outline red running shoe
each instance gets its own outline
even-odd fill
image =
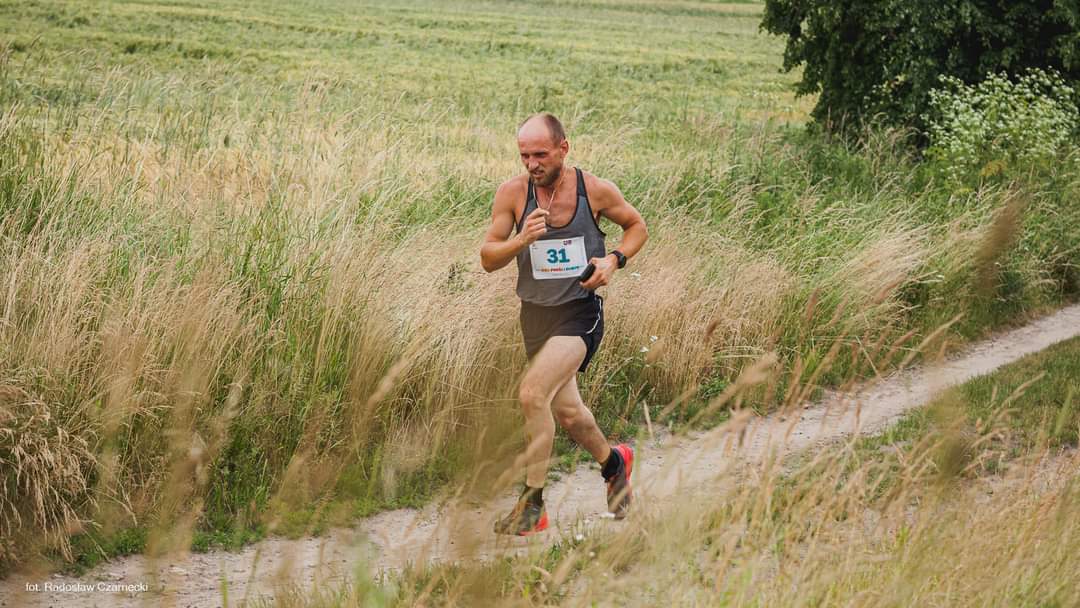
[[[496,522],[494,526],[494,533],[501,534],[523,536],[528,536],[546,530],[549,524],[548,518],[545,507],[535,505],[522,498],[517,503],[511,513]]]
[[[632,447],[626,444],[618,444],[611,449],[617,451],[621,459],[620,465],[613,476],[605,480],[607,487],[608,510],[613,513],[616,519],[621,519],[625,517],[632,501],[631,476],[633,466],[634,452]]]

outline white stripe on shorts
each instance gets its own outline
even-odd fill
[[[599,300],[600,308],[597,318],[592,327],[586,334],[591,334],[596,328],[599,322],[602,315],[602,299]]]

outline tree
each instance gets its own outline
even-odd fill
[[[787,38],[783,65],[785,72],[804,65],[802,77],[796,88],[798,94],[821,93],[811,116],[833,130],[846,121],[878,118],[889,124],[922,127],[921,118],[927,108],[930,90],[939,86],[939,76],[950,75],[972,85],[994,72],[1017,74],[1031,67],[1056,69],[1070,82],[1080,82],[1080,0],[767,0],[762,29]]]

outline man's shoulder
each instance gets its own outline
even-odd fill
[[[526,175],[520,174],[506,180],[499,185],[496,192],[496,196],[520,194],[524,196],[527,190],[527,185],[528,181]]]
[[[516,207],[517,201],[525,198],[527,190],[527,181],[522,174],[508,179],[501,183],[496,191],[493,204],[496,212],[500,210],[511,211]]]
[[[585,183],[586,191],[591,199],[596,199],[593,206],[601,205],[605,203],[613,203],[621,194],[617,186],[610,180],[602,178],[582,169],[582,173]]]

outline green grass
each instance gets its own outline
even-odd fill
[[[982,377],[965,384],[961,392],[968,418],[973,424],[988,421],[1007,400],[1010,425],[1020,432],[1024,448],[1046,441],[1052,446],[1077,446],[1077,432],[1080,427],[1080,414],[1077,401],[1080,391],[1080,340],[1073,339],[1026,358],[994,374]]]
[[[916,596],[921,604],[981,603],[996,598],[1027,605],[1066,605],[1076,576],[1066,563],[1076,541],[1075,503],[1075,474],[1067,473],[1062,493],[1034,485],[1009,486],[1003,479],[1053,479],[1034,472],[1041,456],[1076,447],[1080,418],[1074,405],[1080,371],[1080,338],[1074,338],[957,386],[910,413],[880,434],[794,456],[786,469],[765,466],[718,501],[715,496],[641,516],[631,528],[591,535],[584,543],[568,539],[546,550],[484,564],[434,566],[404,573],[379,589],[381,605],[407,605],[417,600],[438,605],[587,605],[600,600],[626,605],[650,605],[662,596],[717,605],[755,605],[780,597],[785,603],[809,596],[812,602],[842,602],[903,605]],[[1010,530],[1037,530],[1063,524],[1058,536],[1043,537],[1039,545],[1023,546],[1031,537],[987,529],[1003,501],[1029,501],[1046,512],[1008,516]],[[375,598],[363,583],[320,600],[302,593],[279,600],[288,605],[353,606]],[[1024,555],[1007,573],[980,568],[979,551],[1005,556]],[[965,556],[964,525],[980,530],[980,550]],[[969,576],[989,579],[958,601],[949,590],[971,584]],[[866,529],[862,519],[867,511],[896,523]],[[930,558],[939,552],[952,556],[949,568],[942,568]],[[995,441],[979,441],[989,433]],[[860,577],[859,570],[876,572]]]
[[[450,109],[458,116],[500,117],[491,127],[506,131],[528,107],[540,105],[558,110],[562,115],[589,113],[575,131],[583,138],[592,124],[606,126],[614,119],[670,124],[671,108],[682,108],[684,115],[750,106],[746,109],[795,111],[785,86],[793,79],[777,72],[779,43],[757,33],[759,8],[745,4],[712,14],[656,15],[663,5],[569,4],[556,12],[526,3],[349,3],[321,0],[313,2],[269,3],[254,8],[243,2],[146,4],[130,2],[4,2],[2,34],[19,50],[12,61],[61,57],[48,73],[40,66],[14,96],[40,101],[133,105],[157,110],[226,108],[240,112],[239,119],[255,119],[317,90],[336,112],[377,107],[389,130],[401,130],[418,111],[437,115]],[[96,74],[72,87],[64,83],[66,72],[104,64],[151,77],[101,98],[104,74]],[[190,127],[203,129],[197,142],[209,146],[208,131],[197,119]],[[655,131],[651,139],[661,144],[667,139]],[[168,83],[166,76],[180,76],[185,82]]]
[[[93,568],[106,560],[114,557],[140,553],[145,550],[148,532],[147,528],[136,527],[124,529],[108,535],[104,535],[94,532],[72,536],[72,551],[75,557],[72,561],[65,560],[60,556],[54,556],[58,565],[67,572],[81,573]]]
[[[978,377],[947,391],[930,403],[907,415],[883,433],[861,440],[856,449],[863,459],[880,459],[883,446],[914,444],[941,433],[964,437],[970,443],[989,435],[1005,435],[1009,440],[990,443],[992,450],[997,452],[995,459],[987,461],[988,466],[997,467],[1018,455],[1045,448],[1076,447],[1078,439],[1077,432],[1080,427],[1080,413],[1076,400],[1080,385],[1080,339],[1073,338],[1026,357],[994,372]],[[963,448],[969,456],[978,450]]]
[[[63,530],[64,506],[95,523],[114,497],[130,508],[124,524],[197,547],[272,533],[298,534],[381,509],[422,504],[444,487],[484,478],[521,445],[514,385],[523,363],[511,286],[478,270],[477,249],[497,183],[519,171],[513,140],[514,127],[528,113],[546,108],[563,117],[571,133],[571,162],[614,181],[647,219],[653,239],[610,289],[606,342],[582,382],[584,397],[613,439],[639,434],[647,406],[655,423],[682,424],[694,418],[754,360],[775,351],[780,369],[772,386],[749,395],[747,404],[765,412],[813,376],[809,392],[874,373],[865,364],[910,331],[886,368],[943,323],[963,314],[930,348],[953,346],[1074,299],[1080,287],[1080,180],[1070,164],[1042,168],[1020,183],[990,182],[960,189],[940,183],[907,148],[902,134],[869,132],[858,142],[835,141],[802,126],[813,100],[792,98],[794,75],[779,73],[781,42],[759,33],[760,4],[693,2],[513,2],[226,2],[0,1],[0,180],[0,276],[8,277],[0,310],[0,422],[20,430],[0,450],[4,463],[16,443],[73,432],[88,444],[46,443],[74,464],[67,477],[51,476],[45,447],[35,442],[26,478],[61,497],[43,513],[49,531]],[[999,210],[1017,192],[1028,201],[1013,240],[982,254]],[[0,518],[36,521],[9,474],[0,503]],[[167,516],[195,507],[191,535]],[[557,448],[567,467],[581,458],[564,436]],[[0,546],[0,563],[37,549]],[[48,409],[49,419],[23,419],[30,403]],[[678,395],[689,395],[668,419],[659,415]]]

